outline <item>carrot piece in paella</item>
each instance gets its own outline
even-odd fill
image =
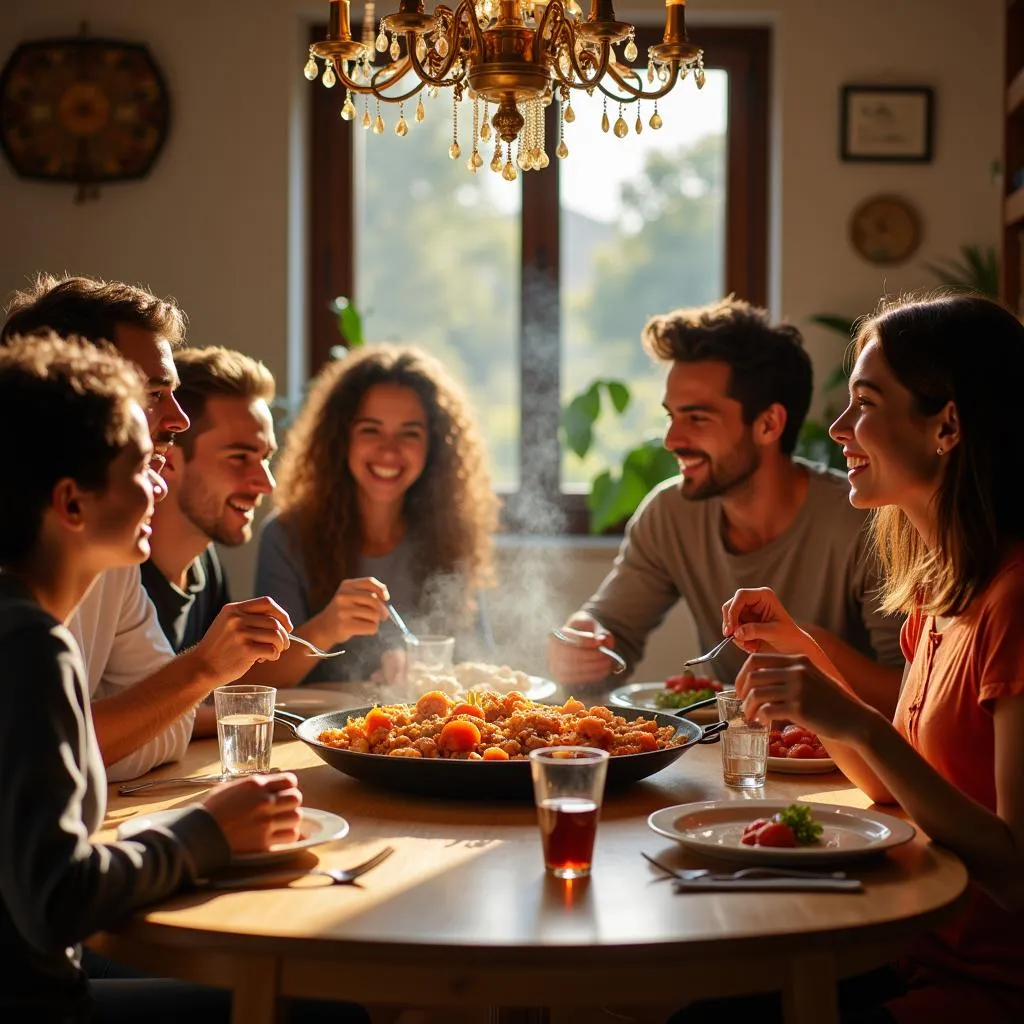
[[[499,747],[488,747],[483,752],[483,760],[502,761],[509,761],[509,755],[506,751]]]
[[[455,705],[451,710],[449,714],[452,718],[462,715],[468,715],[483,719],[485,718],[485,713],[480,707],[474,704],[462,702]]]
[[[438,738],[438,745],[441,750],[451,753],[455,753],[471,751],[479,744],[481,737],[480,731],[475,724],[464,719],[456,719],[446,723],[442,729]]]

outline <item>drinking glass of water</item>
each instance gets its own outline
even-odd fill
[[[269,771],[270,767],[276,688],[256,685],[236,684],[215,688],[214,699],[220,754],[223,773],[230,776],[240,776]]]
[[[728,723],[728,727],[722,734],[721,745],[724,782],[727,786],[743,789],[763,788],[766,778],[769,731],[763,723],[746,719],[743,712],[743,701],[738,698],[735,690],[720,691],[716,696],[717,709],[720,720]]]
[[[604,750],[579,746],[556,746],[536,749],[530,752],[531,771],[546,869],[557,878],[570,879],[588,876],[591,871],[596,832],[603,796],[609,753]]]

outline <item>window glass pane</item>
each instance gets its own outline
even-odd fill
[[[637,104],[624,104],[622,115],[630,130],[623,140],[601,130],[602,96],[572,93],[575,121],[564,130],[570,156],[560,163],[562,376],[563,403],[597,379],[619,379],[629,383],[633,401],[621,420],[605,406],[595,432],[594,445],[584,462],[568,451],[562,457],[563,490],[585,490],[593,476],[608,465],[618,468],[620,453],[648,438],[661,437],[665,420],[661,405],[664,371],[652,365],[639,343],[641,329],[650,315],[721,298],[725,277],[725,198],[728,77],[724,70],[708,70],[703,90],[697,91],[690,75],[657,104],[663,127],[651,130],[652,103],[640,101],[641,135],[636,135]],[[619,105],[609,99],[606,113],[613,127],[619,114]]]
[[[416,98],[404,105],[409,134],[396,136],[397,108],[381,104],[387,128],[381,137],[361,129],[362,101],[357,101],[358,116],[351,129],[355,131],[355,257],[356,297],[369,341],[390,340],[419,345],[440,357],[468,389],[489,450],[496,488],[513,491],[519,484],[520,397],[518,347],[520,272],[521,181],[509,183],[488,169],[494,146],[480,150],[485,164],[476,175],[467,171],[474,106],[467,99],[459,105],[462,155],[451,161],[452,115],[450,90],[443,90],[436,99],[425,98],[426,120],[415,122]]]

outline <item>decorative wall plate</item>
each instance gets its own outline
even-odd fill
[[[917,250],[921,240],[921,229],[919,216],[913,206],[905,199],[891,195],[879,195],[867,199],[854,210],[850,220],[850,238],[855,249],[867,261],[876,264],[893,264],[905,261]]]
[[[169,97],[160,71],[146,46],[107,39],[76,37],[39,40],[18,45],[0,74],[0,145],[17,174],[27,178],[80,184],[83,196],[100,184],[141,178],[150,171],[165,141],[170,117]]]

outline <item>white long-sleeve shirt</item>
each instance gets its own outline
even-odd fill
[[[173,658],[174,654],[159,624],[155,608],[142,586],[139,567],[133,566],[106,571],[100,575],[68,622],[68,627],[76,640],[85,660],[90,698],[95,702],[115,695],[157,671]],[[153,739],[107,769],[110,781],[121,781],[138,777],[158,765],[181,759],[192,735],[194,710],[172,721]]]

